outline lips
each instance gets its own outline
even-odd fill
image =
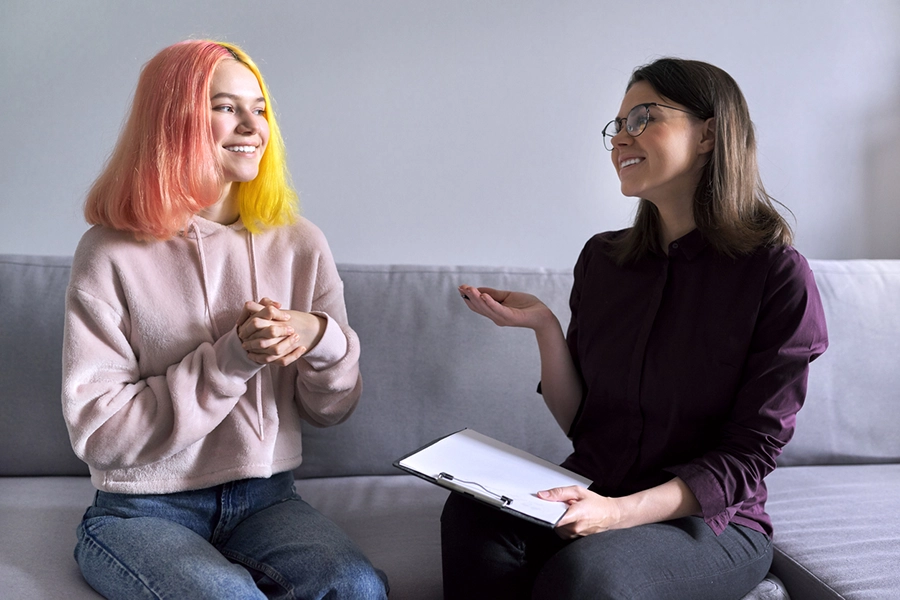
[[[629,158],[620,161],[619,166],[620,170],[630,166],[638,164],[645,159],[638,157],[633,157]]]

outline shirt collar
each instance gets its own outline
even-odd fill
[[[691,261],[708,245],[708,242],[702,234],[699,229],[695,228],[690,232],[683,236],[675,240],[669,244],[668,252],[670,257],[680,255]]]

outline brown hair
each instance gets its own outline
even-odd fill
[[[792,241],[791,227],[775,207],[776,201],[766,193],[758,171],[754,128],[744,96],[734,79],[723,70],[704,62],[671,58],[663,58],[634,70],[627,88],[644,80],[661,96],[685,107],[701,119],[715,118],[715,144],[710,159],[703,169],[700,181],[694,194],[693,213],[696,226],[716,251],[730,257],[748,254],[760,246],[789,245]],[[632,262],[650,251],[659,249],[659,212],[651,202],[641,198],[632,228],[614,243],[613,251],[618,264]]]

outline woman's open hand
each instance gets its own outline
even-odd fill
[[[510,327],[523,327],[536,330],[547,324],[555,322],[555,317],[548,307],[536,297],[530,294],[520,292],[496,290],[486,287],[477,288],[462,284],[458,289],[461,296],[471,310],[488,318],[499,326]]]

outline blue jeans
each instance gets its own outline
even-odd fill
[[[715,600],[740,599],[765,577],[772,560],[771,542],[763,533],[731,524],[717,537],[701,518],[693,517],[592,535],[565,542],[551,529],[536,525],[467,499],[458,494],[451,494],[445,505],[441,520],[444,600],[511,599],[690,600]]]
[[[205,489],[162,495],[136,495],[99,492],[79,527],[75,557],[87,582],[103,596],[113,599],[261,599],[265,598],[294,599],[384,599],[388,591],[385,574],[373,567],[357,546],[333,523],[303,501],[293,490],[293,475],[289,471],[266,479],[240,480]]]

